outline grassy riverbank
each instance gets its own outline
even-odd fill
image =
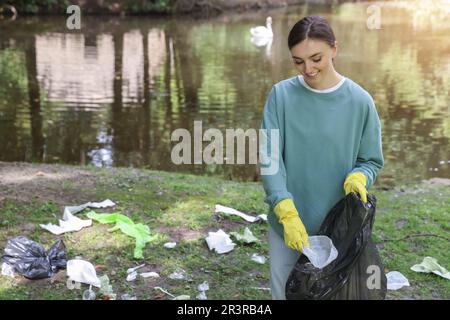
[[[264,195],[261,184],[226,181],[216,178],[127,168],[104,168],[0,162],[0,247],[2,252],[8,238],[24,235],[48,247],[58,239],[62,239],[66,245],[69,258],[80,256],[96,265],[98,275],[107,274],[118,297],[126,293],[141,299],[166,299],[170,297],[152,288],[158,285],[174,295],[187,294],[193,299],[198,293],[197,286],[207,280],[211,289],[206,292],[208,299],[270,299],[270,291],[258,289],[269,287],[268,263],[261,265],[249,259],[253,253],[268,257],[267,232],[265,223],[250,224],[237,217],[229,218],[214,213],[214,204],[220,204],[253,214],[266,213],[267,208],[263,201]],[[388,299],[450,299],[450,281],[431,274],[416,273],[408,269],[414,264],[420,263],[425,256],[435,257],[446,269],[450,260],[449,242],[450,188],[441,184],[424,183],[419,185],[383,190],[375,188],[371,190],[378,198],[377,216],[374,229],[374,239],[378,246],[387,269],[401,271],[410,281],[411,287],[389,292]],[[111,225],[101,225],[94,221],[93,226],[77,232],[56,236],[38,227],[40,223],[56,223],[66,205],[76,205],[91,201],[101,201],[108,198],[118,203],[113,209],[97,209],[96,212],[120,212],[149,226],[152,233],[160,236],[146,246],[143,260],[133,260],[134,241],[120,232],[107,232]],[[20,277],[10,278],[0,275],[0,299],[80,299],[83,290],[69,290],[66,286],[67,275],[63,269],[54,278],[30,281]],[[251,245],[238,244],[232,252],[221,255],[209,251],[204,239],[208,232],[218,230],[242,232],[247,226],[261,242]],[[126,282],[126,270],[141,263],[147,264],[141,272],[157,271],[161,277],[157,279],[139,277],[133,282]],[[186,270],[187,280],[169,280],[168,275],[180,268]],[[163,248],[163,243],[176,240],[177,246],[172,249]],[[85,218],[85,213],[79,213],[80,218]]]

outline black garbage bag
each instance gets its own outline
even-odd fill
[[[19,236],[9,240],[2,256],[2,261],[13,267],[16,272],[30,279],[38,279],[52,277],[60,268],[66,268],[67,263],[66,250],[65,246],[62,240],[56,241],[48,251],[47,253],[43,246],[23,236]]]
[[[387,282],[382,262],[377,249],[371,238],[371,233],[374,222],[376,207],[376,199],[374,195],[368,194],[368,201],[365,205],[355,193],[350,193],[332,208],[320,228],[318,235],[325,235],[331,238],[338,252],[338,257],[322,269],[315,268],[304,254],[300,256],[289,276],[286,285],[285,291],[287,300],[330,300],[337,299],[342,300],[346,299],[357,300],[377,300],[386,298]]]

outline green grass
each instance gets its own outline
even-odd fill
[[[409,279],[411,287],[395,291],[390,291],[389,295],[393,298],[400,298],[404,296],[409,298],[426,299],[442,298],[450,300],[450,281],[432,274],[417,273],[409,269],[412,265],[421,263],[424,257],[429,256],[436,258],[439,264],[449,270],[450,254],[449,228],[450,214],[450,188],[446,187],[434,188],[425,188],[421,187],[416,189],[416,193],[402,192],[377,192],[378,200],[377,217],[373,233],[375,242],[382,244],[381,253],[386,268],[391,271],[399,271]],[[431,236],[422,237],[417,236],[395,241],[382,241],[382,239],[400,239],[417,234],[434,234],[448,239]]]
[[[90,173],[96,182],[94,189],[84,190],[73,180],[52,185],[72,195],[79,193],[69,205],[82,204],[86,198],[97,201],[108,198],[118,203],[113,209],[96,209],[97,212],[120,211],[134,220],[148,225],[153,234],[158,234],[159,238],[146,245],[142,261],[133,259],[134,241],[119,231],[109,232],[110,225],[104,225],[94,222],[92,227],[76,232],[55,236],[40,228],[38,223],[56,222],[62,215],[59,205],[42,197],[32,201],[4,200],[0,205],[0,247],[5,247],[8,238],[24,234],[48,248],[56,239],[63,239],[69,258],[80,256],[96,265],[98,275],[107,274],[118,297],[127,293],[140,299],[171,298],[152,288],[159,285],[174,295],[188,294],[193,300],[198,293],[197,286],[207,280],[211,289],[206,292],[208,299],[270,299],[270,291],[253,289],[256,287],[269,287],[269,265],[253,262],[249,257],[254,253],[268,257],[267,228],[265,223],[250,224],[237,217],[226,217],[214,213],[214,204],[220,204],[253,214],[266,213],[267,209],[261,184],[226,181],[216,178],[136,169],[100,169],[92,167],[78,168]],[[435,257],[442,266],[449,268],[449,241],[435,237],[414,237],[397,240],[412,234],[425,233],[448,237],[449,229],[450,187],[426,188],[416,185],[413,192],[371,190],[378,198],[377,216],[373,233],[387,270],[398,270],[410,280],[411,287],[389,292],[388,299],[421,299],[450,298],[450,281],[431,274],[415,273],[409,269],[414,264],[420,263],[425,256]],[[25,281],[20,276],[13,279],[0,276],[0,299],[80,299],[82,291],[88,287],[83,284],[81,290],[67,290],[65,271],[59,271],[53,282],[49,279],[34,281]],[[216,231],[221,228],[228,232],[235,231],[242,233],[245,227],[249,227],[255,236],[262,241],[255,244],[239,244],[229,253],[220,255],[210,251],[204,239],[209,231]],[[126,282],[126,269],[145,262],[146,266],[142,272],[156,271],[161,275],[160,279],[140,278],[133,282]],[[168,275],[180,269],[186,270],[187,280],[171,280]],[[177,245],[173,250],[162,247],[166,241],[177,241]],[[86,213],[79,213],[83,219]]]

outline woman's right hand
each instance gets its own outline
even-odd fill
[[[296,209],[292,199],[284,199],[275,206],[274,211],[280,222],[284,228],[284,240],[286,245],[292,249],[303,253],[303,246],[309,247],[308,235]]]

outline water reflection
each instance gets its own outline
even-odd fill
[[[209,20],[139,18],[111,19],[85,18],[81,32],[67,32],[63,19],[20,19],[11,23],[0,23],[0,160],[56,162],[102,166],[128,166],[221,175],[227,178],[250,180],[258,179],[254,165],[192,165],[176,166],[170,162],[171,147],[170,133],[177,128],[193,129],[194,120],[203,120],[203,130],[209,128],[258,128],[264,102],[272,84],[295,74],[286,46],[286,38],[290,27],[304,14],[321,14],[327,17],[334,27],[340,45],[336,67],[338,71],[359,83],[373,95],[381,118],[386,167],[380,177],[380,183],[392,185],[395,181],[414,181],[435,176],[450,177],[450,95],[450,41],[448,34],[450,27],[431,28],[426,24],[420,27],[407,10],[384,8],[382,30],[367,30],[365,4],[344,4],[329,8],[304,6],[271,12],[274,37],[264,43],[251,40],[249,28],[259,24],[262,16],[258,13],[223,16]]]
[[[37,71],[39,84],[46,94],[45,101],[59,103],[63,110],[69,107],[79,107],[85,109],[102,107],[102,104],[111,103],[114,95],[112,83],[114,78],[114,45],[112,35],[103,34],[93,37],[86,37],[82,34],[47,33],[47,34],[35,36],[36,48]]]

